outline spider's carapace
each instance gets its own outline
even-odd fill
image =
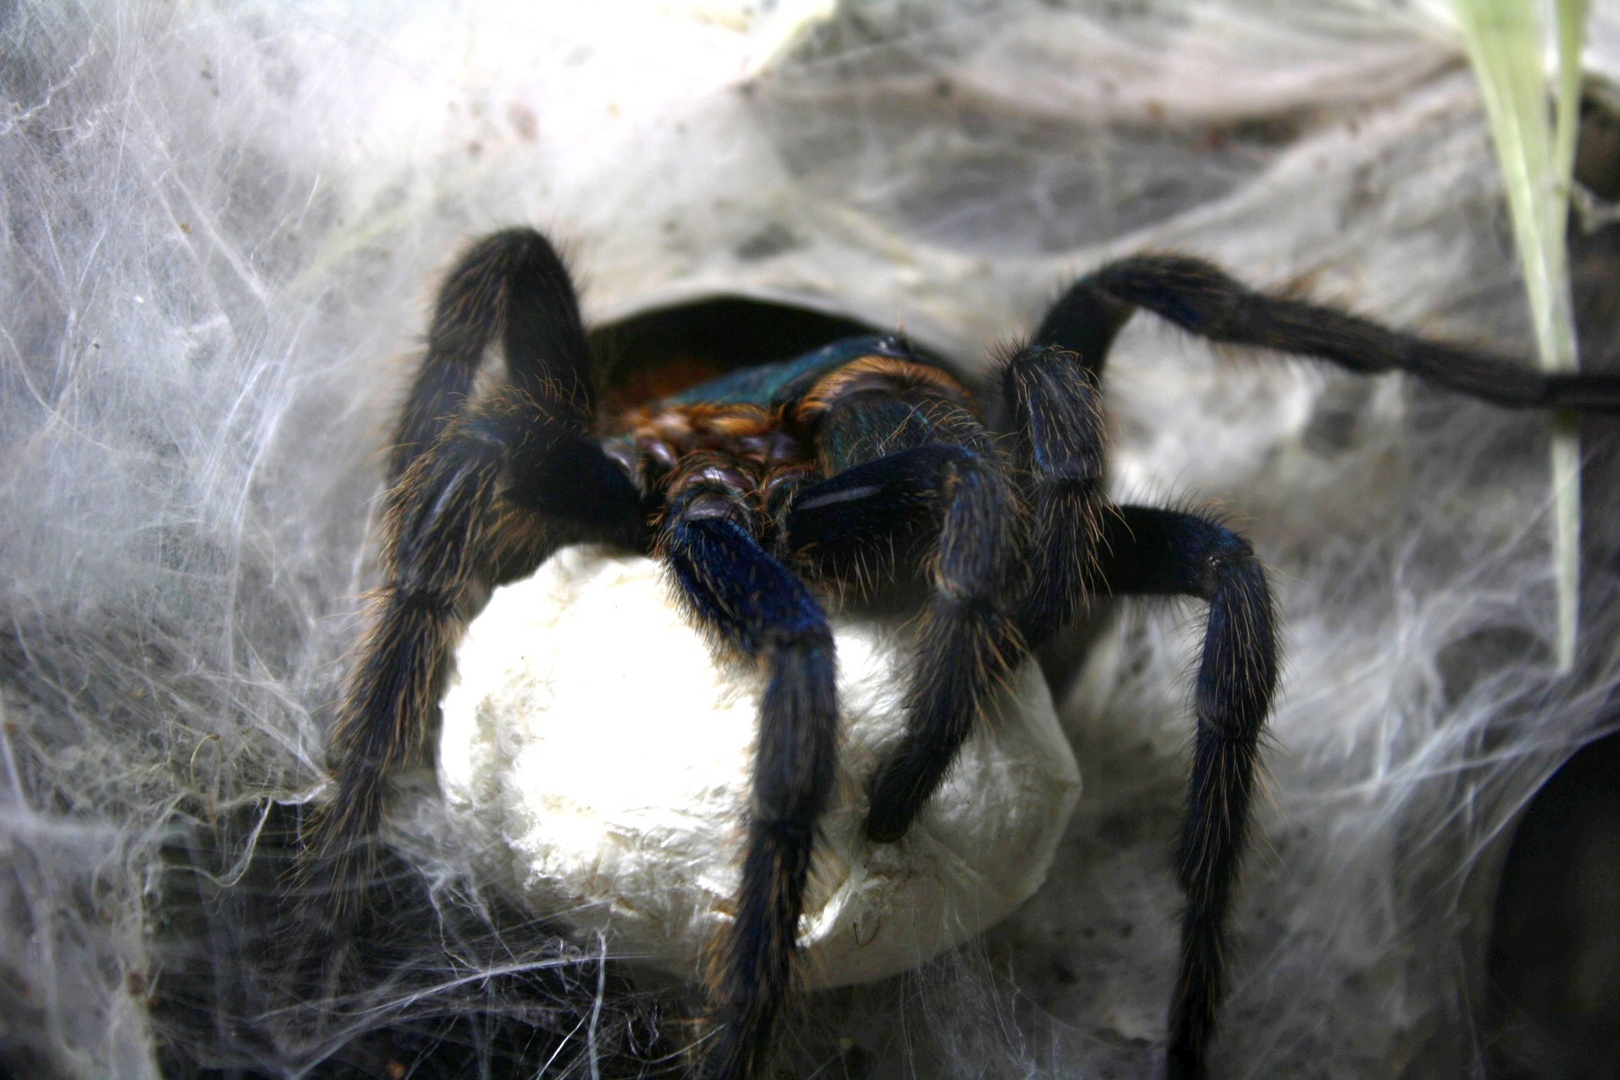
[[[903,340],[891,336],[868,336],[840,340],[796,359],[739,369],[649,404],[598,419],[597,436],[606,455],[617,462],[656,512],[694,484],[718,485],[726,490],[726,498],[707,500],[711,509],[762,514],[760,528],[769,528],[769,507],[781,508],[788,492],[807,482],[838,473],[861,454],[860,440],[892,437],[895,433],[880,425],[874,431],[846,430],[835,438],[822,437],[821,426],[826,414],[853,395],[903,396],[909,389],[916,398],[973,412],[972,397],[949,373],[918,358]]]

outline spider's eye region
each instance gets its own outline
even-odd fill
[[[735,468],[719,465],[711,465],[690,476],[685,482],[695,485],[702,483],[713,484],[738,494],[751,490],[754,485],[741,471]]]

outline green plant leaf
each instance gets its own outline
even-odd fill
[[[1573,370],[1578,364],[1566,245],[1570,185],[1578,123],[1581,77],[1580,59],[1586,15],[1586,0],[1551,0],[1559,69],[1556,84],[1556,121],[1549,115],[1544,57],[1548,40],[1540,15],[1542,7],[1531,0],[1453,0],[1487,112],[1508,197],[1542,367],[1549,370]],[[1554,503],[1554,546],[1558,599],[1558,663],[1564,672],[1573,667],[1578,619],[1580,503],[1578,434],[1572,417],[1559,417],[1555,422],[1551,458]]]

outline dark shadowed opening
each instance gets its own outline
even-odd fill
[[[646,312],[592,330],[591,347],[606,369],[615,398],[624,403],[654,400],[744,366],[789,359],[843,338],[889,332],[894,328],[875,327],[855,320],[787,304],[734,297],[720,297]]]

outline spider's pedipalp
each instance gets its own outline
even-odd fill
[[[917,666],[905,703],[906,733],[871,783],[867,835],[878,842],[898,841],[942,779],[977,721],[985,699],[1025,652],[1003,604],[1014,575],[1020,508],[999,452],[964,389],[942,370],[910,361],[875,357],[856,360],[827,375],[800,399],[798,418],[816,429],[817,459],[827,479],[798,488],[782,529],[782,546],[829,577],[846,577],[873,561],[886,564],[897,546],[928,537],[921,566],[932,593],[918,621],[913,644]]]
[[[826,479],[798,487],[780,526],[780,540],[785,549],[813,563],[818,575],[833,575],[870,557],[865,549],[880,543],[886,549],[896,540],[912,539],[912,534],[939,527],[937,505],[942,477],[948,467],[977,468],[978,456],[966,448],[946,443],[930,443],[856,465]]]
[[[771,1037],[791,993],[798,922],[803,905],[817,823],[831,796],[837,765],[838,716],[833,639],[823,613],[807,587],[730,517],[714,515],[686,518],[678,504],[665,533],[662,547],[684,599],[703,623],[734,648],[763,662],[767,674],[753,774],[752,795],[734,920],[714,946],[707,977],[716,1029],[703,1054],[700,1074],[708,1080],[735,1080],[756,1075],[770,1051]]]
[[[1015,501],[999,467],[968,451],[936,456],[937,472],[930,478],[942,510],[937,553],[932,560],[929,575],[933,592],[918,622],[915,639],[917,668],[906,700],[907,727],[905,736],[880,768],[871,788],[867,835],[878,842],[898,841],[939,784],[979,719],[982,703],[1023,652],[1011,622],[1001,606],[1014,546]],[[898,455],[872,464],[897,463]]]
[[[509,458],[504,496],[508,503],[533,513],[564,519],[601,530],[604,535],[632,545],[642,525],[639,507],[641,496],[620,463],[607,455],[596,441],[585,437],[519,391],[509,391],[499,399],[516,404],[510,419],[515,429],[505,435]]]
[[[1217,524],[1187,513],[1124,505],[1106,520],[1094,583],[1098,591],[1115,595],[1178,595],[1202,598],[1208,606],[1194,694],[1196,730],[1187,815],[1177,857],[1178,880],[1188,900],[1183,919],[1180,968],[1171,1009],[1168,1075],[1173,1078],[1204,1077],[1207,1045],[1214,1035],[1218,1008],[1224,996],[1226,935],[1229,909],[1248,830],[1249,808],[1257,780],[1261,734],[1281,667],[1277,618],[1266,576],[1247,540]]]

